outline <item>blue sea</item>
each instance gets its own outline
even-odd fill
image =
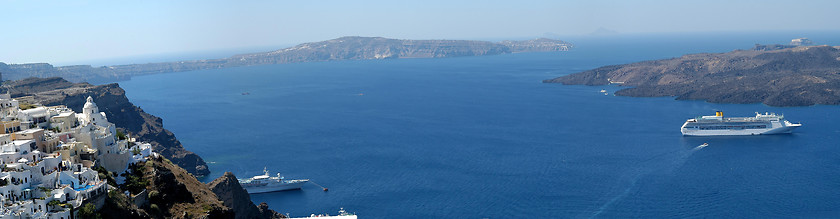
[[[262,174],[263,167],[291,178],[307,178],[330,190],[326,192],[314,184],[307,184],[302,190],[251,195],[255,203],[266,202],[273,210],[296,217],[317,213],[335,213],[342,207],[364,218],[409,218],[430,217],[453,218],[588,218],[637,217],[648,218],[721,217],[754,218],[779,217],[840,217],[840,106],[770,107],[760,104],[718,104],[699,101],[676,101],[672,97],[640,98],[614,96],[617,86],[571,86],[541,83],[542,80],[613,64],[674,57],[689,53],[720,52],[750,48],[756,43],[782,43],[805,36],[820,44],[840,45],[840,33],[755,33],[663,34],[564,39],[578,45],[573,51],[454,58],[345,61],[269,65],[142,76],[120,83],[131,101],[148,112],[163,118],[164,124],[187,148],[203,157],[213,172],[207,182],[229,170],[241,178]],[[783,113],[788,120],[804,124],[791,135],[731,137],[682,137],[678,129],[687,118],[712,114],[719,109],[729,116],[753,116],[755,111]],[[598,92],[605,88],[611,95]]]

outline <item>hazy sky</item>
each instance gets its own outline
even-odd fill
[[[342,1],[320,0],[286,1],[282,0],[250,1],[195,1],[189,0],[167,1],[62,1],[0,0],[0,62],[13,63],[45,62],[58,63],[71,63],[115,57],[240,48],[277,46],[324,40],[345,36],[378,36],[407,39],[490,39],[536,37],[551,33],[559,35],[586,35],[601,27],[621,33],[651,33],[674,32],[821,30],[840,30],[840,1],[798,1],[784,0],[741,1],[725,0],[676,1],[639,0],[615,1],[596,0],[582,1],[489,1],[424,0],[420,1]]]

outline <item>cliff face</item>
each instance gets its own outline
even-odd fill
[[[175,137],[173,133],[163,128],[162,119],[147,113],[130,102],[125,95],[125,91],[116,84],[111,84],[96,86],[84,83],[74,84],[59,78],[40,79],[32,78],[27,80],[7,82],[10,90],[13,95],[26,102],[37,103],[44,105],[64,105],[80,113],[87,96],[92,96],[97,103],[101,111],[106,113],[110,122],[123,129],[139,140],[151,143],[156,151],[193,174],[199,176],[209,175],[209,170],[203,159],[192,152],[186,150],[183,146]],[[0,92],[6,92],[1,88]]]
[[[538,39],[523,41],[502,41],[498,43],[510,48],[511,52],[534,52],[557,51],[567,51],[574,47],[573,45],[567,42],[556,40],[544,38],[538,38]]]
[[[237,179],[232,173],[226,172],[224,175],[207,184],[209,188],[215,193],[224,204],[226,207],[235,210],[237,219],[250,219],[263,218],[267,219],[276,218],[284,218],[285,216],[267,208],[267,204],[263,203],[258,207],[251,201],[250,196],[247,191],[242,188]]]
[[[256,207],[251,201],[247,191],[242,188],[233,174],[228,173],[208,184],[203,184],[183,169],[163,158],[159,157],[140,163],[134,169],[140,172],[145,185],[145,192],[135,195],[145,201],[134,202],[120,190],[113,190],[109,192],[103,207],[97,212],[105,218],[229,218],[268,219],[285,218],[285,216],[269,209],[265,202]]]
[[[85,87],[90,85],[82,83],[78,84],[74,84],[64,79],[58,77],[48,78],[33,78],[35,77],[14,81],[8,81],[3,83],[11,88],[11,89],[0,88],[5,92],[8,90],[9,94],[13,97],[17,97],[24,96],[29,94],[65,89],[73,87]]]
[[[130,75],[123,74],[108,67],[100,67],[96,68],[89,65],[80,65],[56,67],[47,63],[8,64],[0,62],[0,71],[3,75],[3,80],[18,80],[30,77],[46,78],[53,77],[61,77],[70,81],[79,82],[101,83],[109,81],[126,80],[130,78]]]
[[[5,79],[15,80],[30,77],[63,77],[69,81],[78,82],[100,83],[127,80],[132,76],[152,74],[256,65],[341,60],[381,59],[396,58],[436,58],[468,56],[494,55],[515,52],[565,51],[573,47],[569,43],[557,40],[541,39],[522,41],[505,41],[498,43],[483,41],[453,40],[409,40],[391,39],[379,37],[343,37],[336,39],[318,42],[306,43],[292,47],[269,52],[238,55],[227,58],[157,63],[137,64],[94,67],[87,65],[66,66],[56,67],[46,63],[22,64],[7,64],[0,62],[0,71]]]
[[[833,105],[840,104],[840,47],[822,46],[783,47],[775,46],[757,46],[752,50],[738,50],[728,53],[687,55],[677,58],[642,62],[620,65],[607,66],[543,81],[547,83],[580,84],[585,85],[602,85],[618,82],[631,87],[618,91],[616,95],[643,97],[673,96],[681,100],[703,100],[720,103],[762,103],[772,106],[805,106],[819,104]]]
[[[112,218],[133,219],[152,218],[144,209],[140,209],[132,203],[128,197],[121,192],[114,190],[116,191],[111,191],[107,194],[107,198],[105,199],[105,203],[98,213],[104,218]]]

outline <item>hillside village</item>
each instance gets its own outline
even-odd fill
[[[144,161],[151,156],[159,156],[152,149],[150,144],[136,141],[117,131],[115,125],[109,121],[104,112],[100,112],[92,97],[88,97],[81,113],[76,112],[64,106],[35,106],[21,103],[17,100],[11,98],[9,94],[1,94],[0,99],[0,153],[0,164],[2,168],[0,175],[0,218],[44,218],[67,219],[72,218],[74,210],[90,203],[100,207],[109,190],[114,190],[106,179],[102,179],[96,169],[103,169],[111,172],[124,173],[130,164]],[[115,181],[125,181],[119,176]]]

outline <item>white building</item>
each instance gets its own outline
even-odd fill
[[[99,112],[98,106],[93,101],[92,97],[87,97],[87,101],[84,105],[82,113],[77,113],[76,117],[81,127],[75,129],[75,137],[77,141],[83,142],[92,148],[98,150],[99,154],[98,155],[105,153],[119,153],[121,148],[116,145],[116,129],[114,124],[109,122],[104,112]]]
[[[80,207],[84,201],[107,194],[107,185],[91,167],[96,164],[116,173],[124,172],[129,163],[144,161],[149,156],[156,156],[149,144],[116,139],[116,126],[109,122],[104,112],[100,112],[92,97],[88,97],[81,113],[76,113],[65,107],[38,107],[20,111],[18,101],[0,94],[0,122],[4,131],[0,135],[0,165],[3,169],[0,173],[0,218],[52,218],[61,219],[70,218],[70,209]]]
[[[17,100],[10,98],[10,94],[0,94],[0,116],[5,117],[15,117],[17,112],[19,111],[19,103]]]

